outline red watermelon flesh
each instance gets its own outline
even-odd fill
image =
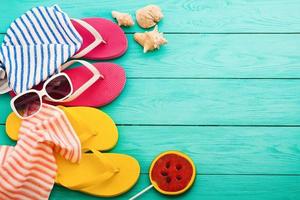
[[[168,154],[166,154],[159,158],[153,166],[151,173],[151,177],[153,181],[157,183],[157,185],[161,190],[169,192],[175,192],[180,191],[187,187],[190,182],[193,175],[193,168],[191,163],[185,158],[179,155],[172,153]]]

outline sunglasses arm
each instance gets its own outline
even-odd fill
[[[83,60],[72,60],[68,62],[61,66],[61,70],[63,70],[70,66],[71,65],[77,62],[82,64],[83,65],[93,73],[93,77],[91,78],[78,89],[69,97],[65,100],[61,101],[63,102],[67,102],[71,101],[75,99],[88,89],[91,86],[100,78],[104,79],[104,77],[95,66],[88,62]]]

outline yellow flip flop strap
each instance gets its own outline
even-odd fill
[[[74,190],[79,190],[87,187],[96,185],[100,183],[108,180],[114,176],[115,174],[119,172],[119,169],[113,165],[113,164],[105,155],[98,151],[93,149],[88,149],[93,152],[93,156],[94,155],[98,158],[101,163],[108,167],[108,170],[107,170],[99,175],[96,176],[92,179],[78,183],[73,184],[75,185],[69,186],[67,187]]]
[[[86,119],[82,119],[81,120],[80,115],[76,115],[76,118],[74,117],[73,114],[64,107],[62,106],[57,106],[61,109],[66,113],[68,113],[68,117],[71,117],[72,119],[73,120],[80,125],[80,135],[81,143],[83,143],[90,139],[90,138],[98,135],[97,131],[96,131],[92,129],[84,122],[85,120]],[[80,120],[76,119],[77,118],[79,118],[79,119]]]
[[[118,172],[119,170],[113,163],[112,161],[105,156],[105,154],[104,154],[99,151],[95,149],[88,148],[84,148],[83,147],[82,152],[86,152],[90,151],[94,154],[93,155],[97,156],[98,159],[99,157],[99,161],[101,161],[103,165],[104,165],[112,171],[114,171]]]

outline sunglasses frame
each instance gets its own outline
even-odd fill
[[[61,102],[65,100],[72,95],[73,91],[73,86],[71,80],[67,74],[62,72],[59,73],[51,77],[43,84],[43,88],[41,90],[31,89],[23,93],[19,94],[12,98],[11,103],[10,101],[11,107],[12,109],[17,116],[22,119],[26,119],[31,117],[35,115],[40,112],[41,109],[43,104],[42,98],[45,96],[51,101],[54,102]],[[17,99],[27,93],[36,93],[38,96],[40,100],[40,105],[38,111],[37,110],[34,114],[25,117],[20,115],[17,110],[14,104]],[[47,93],[46,88],[46,87],[49,83],[50,82],[60,76],[64,76],[68,81],[70,85],[70,93],[63,98],[58,100],[53,98]]]

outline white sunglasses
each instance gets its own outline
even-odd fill
[[[92,72],[93,76],[86,82],[82,85],[73,93],[73,86],[71,81],[68,75],[64,73],[59,73],[53,76],[46,81],[43,86],[43,89],[39,91],[34,89],[29,90],[23,93],[16,96],[11,100],[11,104],[12,110],[16,113],[19,118],[24,119],[31,117],[36,114],[41,110],[42,106],[42,97],[46,96],[48,100],[55,102],[67,102],[71,101],[75,99],[79,96],[98,80],[99,78],[104,79],[104,76],[99,72],[95,66],[88,62],[83,60],[72,60],[62,65],[60,70],[64,70],[71,65],[77,62],[81,63],[84,66]]]
[[[21,119],[25,119],[31,117],[36,114],[41,110],[43,102],[42,99],[45,95],[48,100],[55,102],[60,102],[65,100],[70,97],[73,92],[73,88],[72,83],[68,75],[64,73],[58,73],[47,80],[44,84],[42,90],[38,90],[32,89],[27,91],[12,98],[11,103],[11,108]]]

